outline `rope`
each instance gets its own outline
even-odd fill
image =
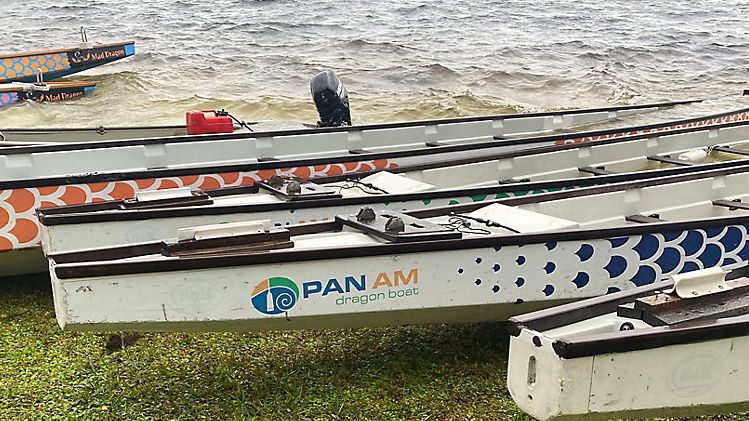
[[[239,126],[244,128],[250,131],[250,132],[254,132],[254,130],[245,122],[238,119],[232,115],[224,109],[220,109],[222,110],[216,111],[216,115],[219,116],[228,116],[236,122]]]
[[[472,228],[469,221],[474,221],[483,224],[488,227],[496,227],[505,229],[510,231],[514,233],[520,233],[520,231],[492,220],[474,217],[468,215],[462,214],[456,214],[452,213],[448,221],[448,225],[452,224],[456,221],[462,221],[462,225],[473,230],[478,230],[485,231],[487,235],[491,231],[480,228]]]
[[[340,194],[342,190],[347,190],[357,188],[363,192],[367,194],[377,194],[374,192],[365,190],[365,188],[369,188],[371,190],[385,194],[389,194],[389,192],[376,186],[375,185],[357,180],[353,180],[349,179],[342,185],[327,185],[327,187],[338,188],[338,193]]]

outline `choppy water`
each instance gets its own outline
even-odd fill
[[[355,121],[367,122],[593,106],[728,95],[697,110],[706,112],[748,105],[749,100],[733,96],[749,88],[749,2],[714,1],[548,0],[499,1],[401,0],[356,1],[294,0],[248,1],[244,0],[180,1],[146,0],[61,0],[30,3],[19,0],[0,1],[0,51],[7,52],[76,44],[78,27],[86,26],[91,41],[137,40],[137,56],[76,77],[99,81],[99,89],[90,97],[64,104],[28,104],[0,112],[0,126],[72,126],[182,122],[185,109],[226,107],[247,119],[295,119],[313,121],[317,118],[308,91],[308,79],[323,69],[335,69],[349,88]]]

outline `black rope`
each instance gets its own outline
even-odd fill
[[[338,188],[338,194],[343,190],[353,189],[357,188],[363,192],[367,194],[374,194],[378,192],[385,194],[390,194],[387,191],[371,184],[357,180],[347,179],[343,185],[326,185],[326,187],[334,188]],[[370,189],[376,191],[374,192],[365,190],[366,187]]]
[[[456,216],[452,216],[448,219],[448,223],[438,224],[440,225],[461,233],[468,234],[472,234],[487,235],[491,234],[491,231],[482,228],[478,228],[472,227],[470,222],[462,218]]]
[[[520,233],[520,231],[492,220],[469,216],[470,215],[451,213],[451,218],[458,218],[464,220],[464,222],[468,222],[468,220],[477,222],[483,224],[488,227],[496,227],[505,229],[510,231],[514,233]],[[475,227],[471,229],[476,229]],[[467,225],[470,226],[470,224]]]
[[[232,119],[241,127],[245,128],[251,132],[255,131],[245,122],[238,119],[232,115],[224,109],[220,109],[222,110],[216,111],[216,115],[219,116],[228,116]]]

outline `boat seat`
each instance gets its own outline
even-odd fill
[[[729,146],[716,146],[711,150],[718,152],[733,154],[744,156],[749,156],[749,151],[737,149],[734,148]]]
[[[515,232],[520,234],[580,228],[580,224],[576,222],[516,207],[499,204],[495,203],[477,210],[468,214],[472,218],[477,218],[494,222],[502,225]]]
[[[232,255],[288,248],[292,248],[294,244],[287,229],[279,227],[272,227],[269,220],[254,221],[208,225],[181,229],[177,231],[178,237],[176,242],[164,242],[162,246],[162,255],[176,257]]]
[[[654,155],[646,157],[649,160],[664,163],[682,166],[693,166],[697,163],[682,160],[674,158],[667,156]]]
[[[437,186],[408,178],[402,175],[396,174],[386,171],[381,171],[361,179],[362,182],[370,184],[391,194],[399,194],[423,192],[436,190]]]
[[[641,320],[652,326],[663,326],[681,323],[701,321],[726,317],[731,317],[749,314],[749,306],[745,305],[749,297],[749,278],[739,278],[739,279],[722,282],[724,292],[710,293],[692,298],[682,298],[666,290],[650,296],[639,298],[633,303],[617,307],[617,315],[624,317]],[[720,272],[720,268],[703,269],[703,272],[716,269]]]
[[[580,167],[579,166],[578,171],[592,174],[597,176],[606,175],[611,175],[616,173],[606,170],[604,166],[597,166],[595,167],[587,166],[585,167]]]
[[[715,206],[723,207],[727,207],[731,211],[740,209],[743,210],[749,210],[749,204],[741,202],[741,199],[727,200],[715,200],[711,203]]]
[[[660,218],[658,214],[647,215],[635,214],[624,217],[627,222],[643,223],[641,224],[650,223],[664,222]]]

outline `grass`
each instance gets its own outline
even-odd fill
[[[0,281],[0,420],[94,419],[185,420],[218,419],[414,419],[418,420],[471,419],[529,420],[514,404],[505,387],[508,338],[503,324],[400,327],[396,328],[235,334],[144,334],[134,345],[112,351],[105,347],[111,335],[62,332],[55,323],[51,292],[44,277]],[[720,419],[746,419],[749,414],[738,414]]]

